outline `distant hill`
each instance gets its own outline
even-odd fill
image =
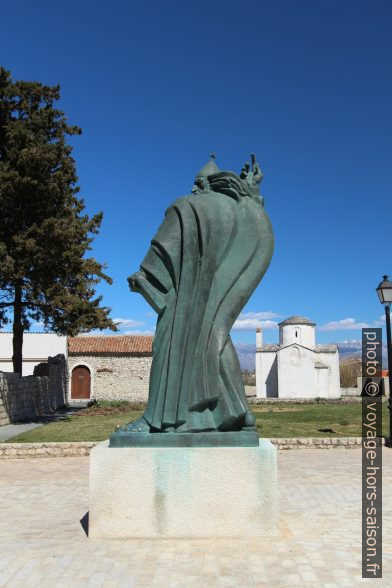
[[[338,346],[340,357],[343,358],[347,356],[361,356],[361,341],[357,341],[353,340],[355,341],[349,341],[337,344]]]
[[[356,356],[361,357],[362,353],[362,346],[361,341],[353,340],[354,341],[349,341],[342,343],[338,343],[339,351],[341,359],[348,356]],[[383,341],[382,352],[382,363],[384,369],[388,369],[387,348],[386,341]]]
[[[256,345],[249,343],[234,343],[234,346],[237,352],[238,357],[240,362],[241,370],[254,371],[255,369],[255,361]]]

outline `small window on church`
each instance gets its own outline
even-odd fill
[[[298,337],[298,332],[296,329],[295,333],[295,337]]]

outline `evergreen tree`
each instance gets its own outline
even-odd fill
[[[0,325],[13,320],[13,371],[22,373],[23,332],[29,328],[31,320],[41,321],[46,329],[61,334],[75,335],[96,328],[117,330],[109,315],[110,309],[101,305],[101,297],[95,296],[95,286],[102,280],[111,283],[111,278],[104,273],[105,266],[86,254],[91,248],[92,240],[99,230],[102,219],[102,212],[90,217],[84,211],[84,201],[76,197],[79,191],[74,160],[71,155],[72,147],[66,143],[66,137],[81,134],[81,128],[69,126],[63,112],[55,108],[54,104],[60,97],[59,86],[49,87],[37,82],[13,81],[8,70],[0,67]]]

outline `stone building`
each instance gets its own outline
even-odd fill
[[[261,329],[256,333],[256,396],[262,398],[285,398],[290,399],[301,398],[337,398],[341,397],[339,374],[339,353],[336,345],[315,345],[315,323],[304,317],[298,316],[293,316],[279,323],[279,344],[271,344],[263,345]]]
[[[69,385],[68,400],[70,404],[75,401],[88,399],[109,400],[146,401],[148,397],[149,377],[152,359],[152,347],[153,337],[149,336],[79,336],[68,339],[68,353]]]

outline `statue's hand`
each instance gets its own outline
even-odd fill
[[[132,291],[140,293],[151,307],[158,313],[162,312],[165,309],[166,305],[165,295],[150,282],[146,273],[142,270],[141,270],[131,275],[128,279],[129,286]]]
[[[253,174],[254,183],[255,185],[260,184],[263,178],[263,175],[260,168],[258,164],[256,164]]]
[[[139,271],[135,272],[135,273],[128,277],[128,281],[131,291],[135,291],[135,292],[139,291],[140,287],[140,279],[144,277],[144,276],[143,272]]]
[[[263,179],[263,175],[259,165],[256,160],[255,154],[251,153],[251,172],[250,169],[250,165],[247,161],[244,165],[241,171],[240,176],[241,179],[247,182],[248,186],[252,188],[257,187]]]
[[[248,162],[246,162],[243,167],[241,171],[240,178],[242,179],[246,179],[249,173],[250,165]]]
[[[251,154],[252,166],[253,177],[253,181],[254,185],[260,184],[263,178],[263,175],[259,166],[256,160],[255,154]]]

